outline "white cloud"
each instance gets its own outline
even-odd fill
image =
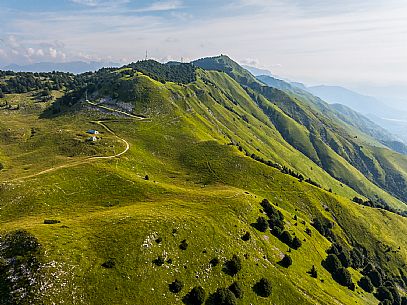
[[[258,59],[250,58],[247,58],[240,60],[240,63],[246,65],[257,67],[259,67],[260,63],[260,60]]]
[[[182,1],[176,0],[171,0],[167,1],[160,1],[154,2],[150,5],[146,7],[135,10],[135,12],[150,12],[167,11],[179,9],[183,7],[183,5]]]

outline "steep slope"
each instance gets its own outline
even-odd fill
[[[372,293],[365,292],[356,284],[362,277],[362,268],[371,263],[395,298],[402,298],[406,288],[404,266],[407,260],[407,225],[401,216],[379,209],[357,204],[349,199],[360,195],[331,177],[306,156],[290,145],[250,95],[257,94],[259,100],[272,109],[273,115],[298,133],[306,134],[310,132],[259,93],[248,92],[229,76],[220,72],[178,68],[165,75],[159,64],[150,62],[147,70],[145,63],[114,70],[106,70],[87,76],[84,84],[55,102],[36,109],[29,94],[6,96],[10,103],[19,97],[19,106],[0,110],[2,140],[0,144],[0,158],[5,170],[0,172],[1,270],[0,282],[2,303],[70,304],[189,304],[187,296],[193,287],[203,286],[208,304],[213,304],[216,290],[238,282],[243,292],[242,299],[232,299],[235,304],[375,304],[379,302]],[[333,243],[345,266],[338,269],[355,284],[340,285],[335,272],[322,266]],[[102,120],[107,127],[96,143],[57,142],[56,138],[63,134],[69,140],[91,128],[102,128],[94,123]],[[289,167],[303,169],[302,174],[332,191],[328,191],[287,174],[275,164],[263,162],[270,159]],[[118,158],[90,161],[87,157],[109,155],[125,148],[118,138],[128,141],[131,148]],[[257,283],[264,277],[272,284],[271,294],[267,298]],[[84,144],[84,155],[65,155],[64,148],[74,149]],[[268,218],[272,230],[261,230],[259,217]],[[73,165],[47,172],[43,170],[54,166],[54,161]],[[175,278],[183,283],[180,293],[171,292]],[[292,265],[288,266],[282,258],[291,256]],[[317,272],[316,279],[308,273],[315,266]],[[38,159],[50,147],[47,158]],[[270,205],[260,202],[267,197]],[[85,102],[86,88],[90,102]],[[277,232],[281,225],[286,233]],[[113,143],[103,141],[110,136]],[[31,137],[32,126],[37,132]],[[296,243],[288,239],[296,237]]]
[[[287,133],[287,127],[281,121],[275,122],[275,118],[270,118],[287,141],[336,178],[354,187],[360,192],[373,199],[371,191],[362,190],[359,181],[361,177],[356,177],[349,168],[355,168],[373,183],[390,192],[401,200],[406,201],[405,187],[401,188],[385,180],[385,176],[393,174],[380,167],[371,145],[376,143],[369,143],[366,136],[357,138],[364,133],[352,134],[355,128],[350,128],[347,124],[337,119],[337,114],[333,112],[325,102],[308,94],[303,94],[301,89],[297,88],[292,91],[284,92],[280,90],[263,85],[246,71],[231,60],[225,56],[211,58],[207,58],[195,61],[194,64],[205,69],[215,69],[220,70],[222,65],[225,65],[223,71],[236,80],[246,88],[265,113],[271,114],[266,104],[258,102],[263,97],[275,104],[288,116],[307,129],[310,136],[304,137],[304,133],[297,134]],[[400,176],[402,185],[407,185],[403,177],[403,172]],[[347,164],[344,170],[342,158]],[[399,162],[405,162],[401,156]]]

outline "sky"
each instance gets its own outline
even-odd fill
[[[401,0],[252,0],[165,0],[159,1],[125,0],[0,0],[0,67],[13,63],[22,64],[47,61],[62,62],[78,60],[89,61],[93,60],[125,63],[144,58],[147,50],[148,57],[162,61],[183,59],[187,61],[203,57],[225,54],[240,63],[268,69],[278,76],[311,84],[336,84],[367,91],[371,88],[396,88],[407,95],[407,0]]]

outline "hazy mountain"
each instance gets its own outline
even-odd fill
[[[250,66],[244,65],[242,65],[242,67],[249,71],[249,72],[255,76],[263,75],[272,76],[273,76],[273,73],[271,71],[264,69],[262,69]]]
[[[322,85],[320,86],[307,87],[306,90],[326,101],[330,103],[335,103],[345,105],[365,115],[373,121],[397,136],[405,142],[407,141],[406,133],[407,127],[407,113],[395,108],[389,107],[387,103],[374,97],[363,95],[345,88],[337,86],[326,86]]]
[[[116,67],[120,64],[109,62],[103,62],[93,61],[89,62],[79,61],[74,62],[58,63],[49,62],[45,62],[35,63],[27,65],[21,65],[13,64],[3,67],[2,70],[9,70],[17,72],[50,72],[54,71],[67,72],[78,74],[90,71],[95,71],[100,69],[104,67]]]

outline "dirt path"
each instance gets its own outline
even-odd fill
[[[89,157],[85,159],[80,160],[71,162],[50,168],[34,174],[29,175],[8,180],[2,182],[12,182],[21,181],[39,176],[45,174],[59,170],[59,169],[75,167],[76,166],[93,162],[99,160],[107,160],[117,158],[123,155],[130,149],[130,145],[127,140],[116,135],[113,130],[108,127],[105,123],[106,121],[98,120],[100,121],[93,121],[91,122],[97,124],[102,127],[125,144],[125,149],[119,153],[109,156],[101,156]]]

